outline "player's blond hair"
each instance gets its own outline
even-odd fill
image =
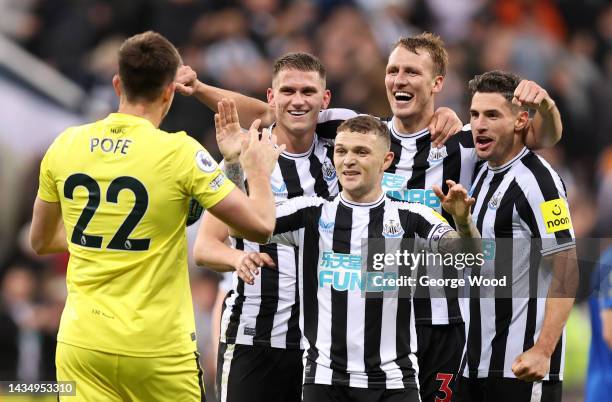
[[[440,36],[427,32],[425,32],[418,35],[409,37],[400,37],[393,47],[395,49],[400,46],[418,55],[420,50],[424,50],[429,53],[434,65],[434,75],[444,77],[446,74],[448,63],[448,55],[443,42]]]

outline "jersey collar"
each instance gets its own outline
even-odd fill
[[[509,161],[502,165],[497,167],[492,167],[487,161],[487,167],[490,171],[495,172],[499,172],[504,170],[512,166],[513,165],[530,151],[525,147],[523,147],[522,150]]]
[[[129,123],[135,125],[148,125],[152,128],[155,128],[152,122],[142,117],[134,115],[116,112],[117,113],[110,113],[106,119],[113,122],[122,122]]]
[[[372,202],[364,203],[359,203],[347,200],[347,199],[343,197],[342,193],[339,193],[338,197],[339,197],[340,202],[346,206],[352,208],[371,208],[376,207],[380,205],[384,202],[385,196],[384,190],[379,197],[378,198],[378,199]]]
[[[391,120],[390,129],[391,133],[397,138],[399,139],[414,138],[421,136],[427,133],[429,133],[429,131],[427,127],[420,130],[416,132],[410,133],[405,133],[401,132],[396,128],[396,124],[397,118],[394,116]]]
[[[289,159],[297,159],[304,158],[310,156],[313,151],[314,148],[318,138],[317,134],[315,132],[312,143],[310,147],[306,152],[302,153],[292,153],[284,151],[281,153],[281,157],[282,156]],[[268,128],[272,133],[272,129],[276,126],[276,122],[273,122]]]

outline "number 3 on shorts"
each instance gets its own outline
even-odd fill
[[[449,386],[453,378],[453,374],[445,373],[437,373],[436,378],[437,381],[442,381],[441,385],[439,389],[440,392],[445,393],[443,398],[436,397],[435,402],[450,402],[453,394],[452,390]]]

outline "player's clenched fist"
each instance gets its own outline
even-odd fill
[[[461,131],[463,124],[457,115],[452,109],[445,107],[439,107],[434,113],[434,115],[428,127],[431,135],[432,147],[438,148],[444,145],[445,142],[453,135]]]
[[[259,129],[260,119],[256,119],[252,124],[249,130],[248,141],[243,141],[241,153],[239,160],[248,178],[258,174],[270,176],[275,167],[279,156],[285,150],[285,144],[277,145],[277,140],[276,136],[271,134],[270,130],[264,129],[260,136]]]
[[[521,354],[516,358],[512,366],[512,370],[516,377],[522,380],[529,382],[538,381],[543,379],[549,371],[550,367],[550,357],[535,347],[532,348]]]
[[[234,267],[238,276],[246,283],[250,285],[254,285],[254,276],[259,275],[259,268],[265,266],[272,268],[276,266],[272,258],[266,253],[251,252],[249,253],[244,253],[241,258],[237,261]]]
[[[546,111],[556,104],[548,94],[546,90],[533,81],[525,80],[521,80],[516,89],[514,95],[512,102],[518,106],[522,106],[540,111]]]
[[[196,72],[189,66],[183,65],[178,68],[175,79],[175,90],[181,94],[187,96],[191,96],[196,91],[196,87],[199,83]]]

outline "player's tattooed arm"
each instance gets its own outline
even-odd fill
[[[239,162],[235,162],[231,163],[226,161],[223,165],[223,170],[226,175],[241,191],[246,192],[245,183],[244,173],[241,166]]]
[[[460,184],[458,184],[451,180],[447,180],[446,183],[449,189],[447,195],[444,194],[439,186],[433,186],[434,193],[438,196],[445,211],[451,214],[455,223],[456,231],[450,231],[443,234],[439,244],[441,252],[457,253],[466,252],[477,253],[482,252],[482,248],[480,238],[480,234],[472,220],[471,213],[471,207],[475,204],[475,199],[469,196],[466,189]]]
[[[474,223],[470,221],[460,225],[456,223],[457,231],[451,230],[442,235],[439,244],[439,252],[443,254],[448,253],[454,254],[463,253],[470,253],[475,254],[482,253],[481,236]]]

